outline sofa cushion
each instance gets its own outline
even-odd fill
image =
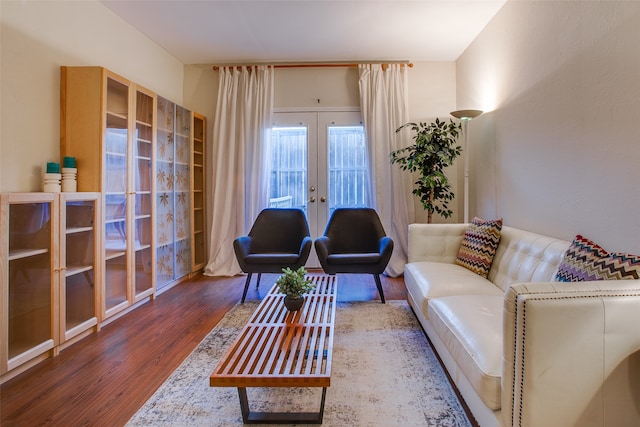
[[[503,337],[503,326],[502,319],[504,302],[502,296],[476,295],[464,295],[431,299],[428,305],[429,318],[434,329],[462,372],[484,403],[493,410],[501,409],[501,388]]]
[[[464,267],[485,278],[487,277],[500,240],[500,233],[502,226],[502,219],[491,220],[489,221],[474,217],[465,232],[456,260],[456,264]]]
[[[553,281],[566,250],[570,246],[570,242],[507,226],[503,226],[499,245],[488,278],[505,292],[511,284],[524,282],[549,282]]]
[[[640,275],[640,256],[621,253],[610,253],[593,241],[578,234],[566,251],[555,278],[559,282],[574,282],[598,280],[638,279]]]
[[[489,295],[503,297],[503,291],[488,280],[461,266],[449,263],[444,263],[423,261],[406,264],[404,274],[407,290],[415,301],[422,303],[422,311],[428,319],[427,306],[430,299],[447,296],[458,295]]]

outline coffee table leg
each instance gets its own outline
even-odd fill
[[[243,420],[244,424],[294,424],[298,423],[307,424],[322,424],[326,394],[326,387],[323,387],[320,408],[319,412],[252,412],[250,409],[247,396],[246,388],[238,387],[238,392]]]

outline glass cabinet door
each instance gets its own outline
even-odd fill
[[[190,205],[191,149],[191,112],[177,105],[176,113],[175,166],[175,199],[175,219],[174,223],[176,243],[175,248],[175,279],[191,273],[191,259],[190,254],[191,250]]]
[[[129,96],[129,86],[108,77],[107,82],[107,98],[104,173],[104,235],[105,263],[104,304],[106,313],[122,304],[127,302],[128,253],[127,242],[127,155],[129,137],[128,126]]]
[[[8,255],[3,262],[9,263],[0,269],[3,273],[2,281],[3,303],[2,312],[5,319],[2,323],[2,358],[0,371],[6,372],[51,349],[57,344],[57,305],[55,288],[58,284],[54,270],[57,266],[57,256],[53,249],[55,238],[54,231],[57,226],[57,205],[52,194],[35,193],[22,197],[16,193],[3,196],[2,205],[2,226],[3,242],[9,248],[3,248],[3,252],[8,249]]]
[[[191,112],[165,99],[158,97],[156,156],[156,180],[157,190],[156,209],[157,215],[156,242],[157,246],[156,287],[161,288],[191,272],[190,202],[191,180]]]
[[[154,96],[137,89],[136,94],[136,113],[134,146],[134,163],[133,167],[134,181],[134,197],[135,210],[134,233],[134,268],[135,274],[134,299],[145,296],[153,289],[153,279],[152,240],[153,236],[152,229],[152,219],[153,147],[152,143],[153,139]]]
[[[174,134],[175,104],[158,96],[157,107],[157,129],[156,152],[156,238],[157,252],[156,275],[156,288],[161,288],[171,282],[174,277],[174,230],[173,226],[174,216]]]
[[[60,299],[62,334],[61,341],[67,340],[92,327],[97,325],[97,300],[98,296],[96,280],[99,276],[96,255],[96,227],[99,222],[98,211],[98,203],[99,193],[61,193],[61,238],[60,263],[62,272]]]

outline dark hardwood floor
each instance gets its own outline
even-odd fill
[[[241,298],[245,277],[219,278],[200,276],[178,285],[133,311],[103,327],[100,331],[91,335],[0,386],[0,423],[3,427],[16,426],[120,426],[125,424],[128,420],[192,351],[204,337]],[[339,275],[338,301],[379,300],[372,275],[346,275]],[[406,290],[403,278],[381,277],[386,300],[406,299]],[[264,295],[278,275],[263,275],[260,288],[256,291],[254,278],[246,298],[255,299]]]

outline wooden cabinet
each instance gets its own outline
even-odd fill
[[[59,341],[58,312],[59,286],[58,253],[55,249],[58,239],[58,198],[52,193],[9,193],[0,195],[0,268],[2,285],[0,297],[1,326],[0,337],[0,375],[43,355],[48,356]]]
[[[59,304],[60,344],[65,343],[73,338],[98,327],[98,318],[100,299],[100,280],[101,274],[100,251],[100,222],[101,214],[99,193],[60,193],[60,220],[59,227],[60,243],[59,247],[60,259],[60,299]]]
[[[110,317],[144,298],[151,296],[154,292],[153,207],[154,184],[153,173],[153,155],[156,95],[118,75],[100,67],[61,67],[61,157],[68,156],[76,157],[78,173],[78,191],[101,193],[103,234],[102,239],[102,287],[100,299],[103,319]]]
[[[2,276],[2,292],[0,296],[1,329],[0,344],[0,373],[4,374],[17,368],[30,367],[29,363],[56,354],[63,344],[72,342],[74,338],[98,328],[100,288],[100,198],[99,193],[6,193],[0,195],[0,232],[1,237],[0,261]]]
[[[191,212],[192,240],[192,266],[191,268],[193,272],[200,270],[206,265],[207,258],[206,237],[206,211],[205,174],[206,121],[205,117],[197,113],[192,113],[192,151],[191,196],[192,208]]]
[[[156,186],[157,226],[156,241],[157,254],[156,275],[156,287],[160,289],[191,273],[191,154],[191,112],[180,106],[162,97],[158,97],[157,106],[156,169]]]

